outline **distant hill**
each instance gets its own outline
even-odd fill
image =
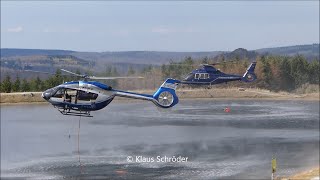
[[[256,60],[257,56],[266,55],[275,55],[288,56],[301,55],[306,56],[307,60],[311,61],[315,59],[319,59],[319,44],[314,44],[310,45],[300,45],[283,47],[269,48],[260,49],[254,50],[247,50],[243,48],[239,48],[231,52],[224,52],[220,54],[215,57],[214,58],[215,61],[220,61],[224,60],[226,61],[240,59],[249,59],[247,60],[252,61]]]
[[[174,52],[154,51],[125,51],[121,52],[99,52],[101,53],[93,52],[75,52],[71,54],[80,58],[95,61],[101,62],[102,61],[105,63],[120,63],[143,64],[154,64],[159,65],[173,61],[175,62],[180,61],[186,57],[189,56],[196,59],[202,58],[208,56],[206,57],[212,58],[221,53],[223,53],[219,51],[205,52]]]
[[[47,69],[53,69],[54,72],[54,68],[51,67],[64,67],[64,66],[77,68],[93,66],[96,65],[92,62],[70,55],[29,55],[27,56],[23,56],[1,57],[1,68],[5,68],[17,70],[43,70],[44,67],[47,67]]]
[[[87,61],[102,61],[105,63],[120,63],[143,64],[158,64],[158,65],[172,61],[179,61],[188,56],[197,59],[205,57],[218,59],[223,57],[229,59],[238,57],[241,59],[245,57],[249,59],[255,58],[259,54],[266,54],[281,55],[292,56],[298,54],[304,55],[308,58],[314,58],[319,57],[319,44],[311,44],[309,45],[301,45],[281,47],[270,48],[266,48],[254,50],[247,50],[243,48],[239,48],[233,51],[219,51],[197,52],[176,52],[154,51],[137,51],[107,52],[82,52],[66,50],[54,50],[32,49],[24,49],[2,48],[1,51],[1,59],[6,57],[21,56],[37,56],[42,55],[46,56],[63,55],[71,55]]]
[[[174,52],[152,51],[134,51],[112,52],[83,52],[64,50],[23,49],[17,49],[5,48],[1,49],[1,73],[8,72],[14,74],[16,70],[27,69],[42,71],[49,71],[54,72],[56,68],[63,68],[73,70],[79,69],[83,71],[105,72],[108,67],[116,68],[121,75],[125,74],[130,67],[139,71],[151,65],[157,66],[171,62],[178,62],[189,56],[195,59],[199,59],[207,57],[216,61],[226,60],[247,59],[250,61],[256,60],[257,56],[266,55],[276,55],[293,56],[297,54],[304,55],[309,61],[316,58],[319,59],[319,44],[312,44],[308,45],[301,45],[282,47],[268,48],[253,50],[247,50],[243,48],[239,48],[233,51],[220,51],[198,52]]]
[[[26,56],[43,55],[69,55],[76,51],[60,50],[52,50],[34,49],[24,49],[6,48],[1,48],[1,59],[2,57],[19,56]]]
[[[266,48],[254,50],[257,52],[261,54],[265,53],[269,54],[278,55],[289,56],[293,56],[298,54],[303,55],[308,59],[312,59],[317,58],[319,59],[319,50],[320,52],[319,44],[313,44],[309,45],[299,45],[282,47],[270,48]]]
[[[257,57],[259,54],[255,51],[249,51],[243,48],[239,48],[231,52],[225,52],[214,57],[214,61],[222,61],[239,60],[246,59],[250,61],[255,61]]]

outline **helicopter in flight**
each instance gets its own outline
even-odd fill
[[[252,62],[247,69],[246,72],[242,75],[227,74],[213,67],[219,63],[209,64],[202,64],[200,68],[196,69],[191,72],[180,82],[181,84],[194,85],[209,85],[209,86],[222,83],[226,83],[232,81],[236,81],[251,82],[257,79],[257,77],[254,72],[256,66],[256,62]]]
[[[52,88],[47,90],[42,93],[42,97],[56,108],[58,109],[61,114],[66,115],[93,117],[90,114],[91,111],[96,111],[102,109],[111,103],[116,96],[130,98],[138,99],[147,100],[152,102],[159,107],[164,108],[168,108],[172,107],[177,104],[179,100],[175,92],[176,88],[180,81],[173,79],[167,79],[159,88],[155,93],[151,95],[147,94],[142,94],[120,90],[114,89],[110,86],[96,81],[87,81],[90,80],[110,80],[115,79],[138,78],[143,78],[141,77],[100,77],[84,75],[78,74],[64,69],[60,69],[63,71],[68,73],[72,76],[79,77],[85,80],[80,81],[73,81],[64,83]]]

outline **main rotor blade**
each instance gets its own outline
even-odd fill
[[[145,77],[100,77],[92,76],[88,76],[89,79],[93,79],[100,80],[98,79],[103,80],[107,80],[122,79],[141,79]]]
[[[64,69],[60,69],[63,71],[71,74],[75,76],[81,77],[85,77],[84,76],[76,73],[74,73],[70,71]]]
[[[53,73],[41,71],[27,70],[21,70],[23,71],[30,72],[39,73],[48,74],[55,75],[55,73]]]
[[[140,79],[145,78],[140,76],[132,77],[129,76],[125,77],[104,77],[90,76],[82,75],[75,73],[72,72],[64,69],[61,69],[61,71],[63,71],[70,74],[67,74],[67,76],[74,76],[83,78],[99,80],[107,80],[124,79]],[[41,71],[27,70],[22,70],[25,71],[30,72],[41,73],[53,75],[55,75],[55,73],[45,72]]]
[[[231,61],[217,62],[216,62],[208,64],[203,64],[206,65],[213,65],[211,66],[226,64],[236,64],[240,62],[244,62],[242,60],[236,61],[238,60],[229,60]],[[255,62],[254,60],[253,62]],[[250,61],[249,62],[250,64]]]
[[[172,63],[174,64],[165,64],[165,66],[186,66],[191,67],[199,65],[197,64],[189,64],[191,65],[187,64],[176,64]]]

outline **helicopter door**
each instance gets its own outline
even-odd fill
[[[75,104],[76,103],[77,91],[78,90],[69,89],[65,89],[64,97],[64,101],[67,102]]]

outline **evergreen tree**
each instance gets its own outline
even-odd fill
[[[29,82],[30,91],[37,91],[36,89],[36,85],[37,87],[35,80],[37,79],[31,79]]]
[[[45,79],[44,85],[44,89],[48,89],[53,87],[56,86],[55,79],[52,75],[51,77],[49,77],[46,81]]]
[[[39,77],[38,75],[35,81],[35,89],[36,91],[40,91],[44,88],[43,87],[42,88],[43,84],[40,78]]]
[[[21,86],[21,90],[22,92],[26,92],[30,91],[30,86],[29,82],[25,79],[23,79]]]
[[[8,75],[10,74],[7,74],[3,82],[2,83],[2,88],[3,92],[10,93],[12,89],[12,85],[10,76]]]
[[[263,56],[261,57],[262,67],[263,79],[266,85],[266,89],[267,88],[269,89],[271,85],[272,81],[272,73],[270,65],[265,56]]]
[[[43,84],[40,78],[38,76],[36,79],[32,79],[29,84],[30,84],[30,90],[33,91],[39,91],[44,90],[42,86],[43,86]]]
[[[201,61],[202,64],[209,64],[209,59],[206,55]]]
[[[309,82],[312,84],[319,84],[319,71],[320,73],[319,64],[319,60],[313,60],[309,65],[308,70],[309,68]]]
[[[4,92],[2,82],[0,82],[0,92]]]
[[[291,62],[291,76],[293,77],[294,81],[295,88],[297,88],[301,86],[303,84],[307,83],[309,78],[308,75],[308,63],[304,57],[300,55],[294,56]]]
[[[188,65],[193,65],[194,63],[193,58],[192,60],[191,56],[189,56],[185,58],[184,63]]]
[[[63,83],[63,78],[61,74],[61,70],[59,69],[57,69],[55,75],[53,79],[54,85],[55,86],[59,85],[59,84]]]
[[[291,75],[291,64],[288,57],[286,57],[281,61],[280,66],[280,89],[285,90],[289,90],[289,91],[294,89],[294,80]]]
[[[15,92],[19,92],[20,90],[20,86],[21,84],[19,76],[17,76],[15,81],[12,86],[12,91]]]
[[[193,70],[194,62],[194,61],[190,56],[188,57],[182,62],[180,67],[177,67],[177,69],[175,69],[176,75],[174,78],[179,78],[177,79],[184,78],[182,77],[189,73]],[[207,57],[203,60],[208,62],[209,61]]]

